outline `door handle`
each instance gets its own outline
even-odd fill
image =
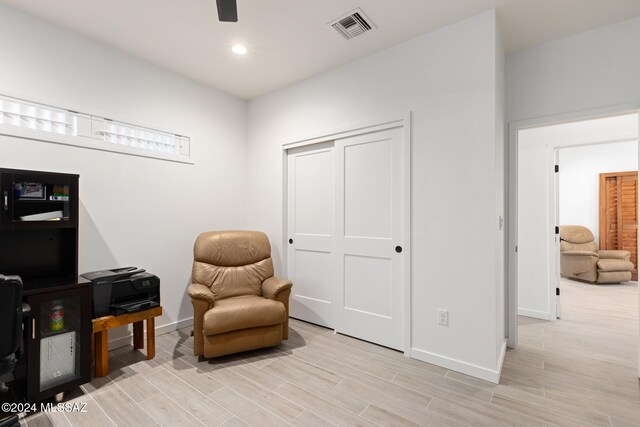
[[[293,239],[290,238],[288,241],[289,244],[293,244]]]
[[[35,339],[36,323],[36,321],[34,317],[32,320],[32,339],[36,340]]]
[[[401,253],[403,249],[401,246],[397,246],[396,245],[395,250],[397,253]]]
[[[4,210],[7,211],[8,209],[8,192],[6,191],[4,191],[3,196],[4,204],[3,202]]]

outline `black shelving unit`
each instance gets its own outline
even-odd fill
[[[92,290],[90,282],[78,276],[78,221],[79,201],[78,197],[79,175],[9,169],[0,169],[0,274],[20,275],[24,283],[24,299],[31,307],[31,314],[26,320],[24,331],[25,353],[14,372],[26,399],[31,402],[39,401],[71,389],[90,380],[91,346],[91,316]]]
[[[92,290],[90,282],[76,280],[72,287],[55,286],[44,289],[31,289],[25,292],[25,299],[32,309],[25,330],[26,363],[24,375],[18,375],[27,400],[31,402],[40,401],[90,381],[91,345],[91,308]],[[62,329],[56,330],[59,320],[52,319],[52,313],[61,307],[64,312]]]

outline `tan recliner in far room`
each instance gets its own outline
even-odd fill
[[[560,226],[560,248],[561,276],[601,284],[631,281],[633,265],[630,261],[630,252],[625,250],[599,250],[594,240],[594,235],[587,227],[576,225]]]
[[[292,284],[289,280],[274,277],[274,273],[269,240],[264,233],[255,231],[213,231],[200,234],[194,245],[194,260],[192,274],[192,283],[187,289],[194,308],[194,354],[209,358],[276,345],[288,337],[288,322],[289,300]]]

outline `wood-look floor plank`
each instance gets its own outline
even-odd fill
[[[269,389],[262,386],[258,383],[253,381],[251,376],[245,377],[231,370],[221,370],[210,373],[216,375],[218,381],[254,403],[260,405],[266,410],[278,416],[289,423],[305,411],[301,407],[277,394]]]
[[[262,370],[256,366],[246,365],[240,365],[232,366],[231,370],[241,375],[251,379],[253,381],[268,389],[274,389],[278,387],[284,383],[282,379],[276,376],[270,374]]]
[[[79,412],[73,411],[65,412],[65,414],[72,426],[103,427],[112,427],[116,424],[113,421],[95,401],[88,395],[83,395],[70,401],[67,403],[76,404],[87,404],[84,408],[85,412]]]
[[[549,399],[561,402],[590,411],[595,411],[605,415],[612,415],[619,419],[636,420],[640,425],[640,401],[635,399],[627,399],[606,395],[600,392],[596,392],[588,390],[567,390],[547,387],[545,397]]]
[[[237,417],[234,416],[234,417],[222,424],[222,427],[245,427],[249,425]]]
[[[529,379],[511,378],[503,375],[500,380],[501,384],[543,397],[545,396],[545,386],[537,383],[536,384],[535,380]],[[448,371],[445,378],[447,378],[480,388],[488,391],[492,391],[497,388],[495,384],[460,373],[453,371]]]
[[[487,416],[480,412],[472,410],[463,405],[459,405],[454,402],[440,399],[434,398],[429,406],[428,411],[430,415],[437,414],[442,418],[465,425],[503,426],[516,425],[515,422],[511,423],[504,422],[495,418]]]
[[[159,365],[153,360],[147,360],[146,354],[139,350],[133,350],[133,346],[127,346],[116,349],[112,351],[113,355],[125,366],[139,373],[144,373],[159,369]],[[110,372],[112,372],[114,368],[110,364]]]
[[[210,398],[238,418],[249,425],[254,426],[279,427],[287,423],[282,419],[230,389],[226,387],[211,394]]]
[[[405,358],[404,354],[400,351],[381,346],[361,339],[357,339],[350,336],[338,333],[333,335],[335,335],[335,339],[341,342],[347,347],[360,349],[370,354],[383,356],[391,358]]]
[[[602,426],[610,424],[608,417],[589,411],[583,411],[574,407],[560,405],[556,402],[546,399],[535,399],[530,396],[524,398],[514,396],[512,393],[495,393],[492,399],[493,404],[533,417],[541,419],[548,423],[570,426]]]
[[[191,414],[208,426],[217,426],[233,417],[230,413],[213,401],[209,400],[206,396],[170,372],[164,369],[146,375],[145,379],[165,394],[170,397]]]
[[[53,427],[53,423],[45,412],[32,414],[25,419],[26,423],[28,427]]]
[[[505,379],[521,380],[527,380],[532,383],[540,386],[567,385],[572,387],[576,387],[593,390],[598,390],[597,381],[585,372],[585,374],[573,374],[569,372],[558,370],[538,369],[526,367],[521,367],[503,366],[502,373]]]
[[[380,365],[388,367],[400,372],[404,372],[410,375],[425,373],[433,375],[445,375],[448,370],[445,368],[407,357],[401,354],[393,352],[395,353],[388,353],[384,355],[380,354],[373,354],[369,362],[377,366]]]
[[[422,406],[426,406],[429,402],[430,398],[425,391],[416,390],[412,390],[392,382],[386,381],[374,376],[352,369],[348,366],[328,359],[325,359],[317,364],[327,369],[332,369],[347,378],[350,378],[373,389],[397,398]]]
[[[189,427],[201,427],[204,425],[187,412],[179,405],[164,394],[159,394],[147,399],[141,407],[145,411],[160,425],[166,427],[182,426]]]
[[[143,378],[144,377],[129,367],[124,367],[110,372],[109,376],[113,381],[114,384],[118,384],[132,399],[138,403],[153,396],[160,393],[160,391]]]
[[[171,360],[167,363],[160,365],[173,374],[187,383],[192,387],[199,391],[203,394],[207,395],[216,391],[223,387],[224,385],[214,379],[205,372],[200,370],[195,366],[185,361],[181,358]]]
[[[408,389],[413,390],[419,393],[424,393],[430,397],[451,395],[454,400],[461,396],[470,397],[481,401],[490,402],[492,393],[489,391],[470,385],[441,376],[434,376],[426,380],[419,379],[414,377],[399,374],[393,379],[392,383],[400,385]]]
[[[56,410],[52,411],[46,413],[51,423],[51,427],[71,427],[71,424],[64,413]]]
[[[298,344],[293,344],[287,341],[283,341],[278,347],[278,350],[282,352],[285,356],[291,354],[301,359],[313,364],[319,361],[325,357],[321,354],[305,346],[301,346]]]
[[[407,419],[415,423],[422,425],[427,425],[428,418],[427,407],[430,402],[430,398],[423,404],[418,404],[408,401],[401,396],[396,395],[393,393],[386,393],[382,390],[373,388],[358,382],[349,378],[345,378],[342,382],[335,386],[336,390],[348,395],[356,397],[364,401],[368,401],[373,404],[392,413],[398,414]]]
[[[325,357],[334,356],[345,358],[355,363],[363,364],[367,362],[372,356],[371,352],[359,348],[355,346],[350,346],[335,338],[337,335],[321,335],[307,341],[306,347],[314,350],[324,355]]]
[[[85,394],[95,393],[101,389],[107,387],[114,382],[108,377],[102,377],[100,378],[94,378],[89,382],[80,386],[80,388]]]
[[[348,353],[344,353],[341,349],[327,354],[327,357],[347,365],[357,370],[380,378],[389,381],[397,375],[398,370],[393,368],[386,364],[377,364],[371,363],[370,358],[366,360],[352,358]]]
[[[326,400],[321,397],[308,392],[292,384],[286,383],[279,387],[276,392],[318,416],[333,424],[349,426],[367,426],[372,424],[368,421]]]
[[[275,375],[279,376],[289,382],[311,393],[322,397],[326,400],[334,404],[355,414],[359,414],[369,405],[366,401],[345,393],[336,390],[333,386],[319,380],[316,377],[305,374],[301,371],[289,368],[289,366],[284,364],[279,361],[275,361],[265,366],[262,369]]]
[[[381,426],[419,426],[420,424],[415,423],[395,413],[388,411],[373,404],[371,404],[362,412],[361,416],[366,419]]]
[[[103,410],[114,422],[117,426],[122,427],[154,426],[158,424],[142,410],[142,408],[137,404],[121,389],[117,385],[113,384],[100,390],[92,395],[95,401],[100,405]]]
[[[330,427],[335,425],[330,423],[311,412],[305,411],[292,422],[292,426],[303,427],[311,427],[309,426],[318,427]]]
[[[611,426],[614,427],[639,427],[640,423],[638,420],[633,420],[629,421],[629,420],[622,419],[612,416],[610,416]]]
[[[454,398],[450,395],[445,396],[439,396],[431,401],[428,410],[428,415],[438,414],[450,419],[452,414],[459,414],[458,420],[465,420],[474,424],[478,424],[478,420],[484,420],[482,424],[491,425],[496,424],[526,426],[539,426],[544,423],[541,419],[526,414],[472,398],[461,396]]]
[[[289,370],[297,371],[320,382],[333,386],[340,382],[344,377],[329,369],[326,369],[309,363],[294,356],[287,358],[286,362],[284,361],[280,362],[276,361],[279,366],[284,366]]]

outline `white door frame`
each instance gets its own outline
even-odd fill
[[[287,208],[288,204],[287,183],[288,185],[287,151],[292,148],[296,148],[377,131],[401,127],[403,128],[404,159],[404,173],[403,180],[404,192],[402,196],[404,211],[404,240],[403,253],[405,251],[403,295],[403,348],[405,356],[409,356],[411,347],[411,268],[412,260],[411,237],[411,111],[381,119],[348,125],[331,130],[317,132],[311,135],[294,139],[282,144],[283,184],[283,226],[282,247],[286,249],[288,238],[288,212]],[[283,250],[284,264],[288,268],[287,250]]]
[[[519,131],[530,128],[542,127],[572,122],[630,114],[640,114],[640,104],[625,104],[616,106],[537,118],[509,123],[508,166],[508,223],[507,227],[508,233],[508,275],[507,298],[508,303],[507,324],[507,345],[511,348],[517,348],[518,341],[517,336],[517,313],[518,307],[517,300],[517,248],[518,212],[517,208],[518,194],[517,189],[518,185],[518,137]],[[550,305],[550,313],[556,313],[555,303],[556,299],[555,292],[555,284],[552,278],[553,271],[549,276],[550,298],[552,305]],[[555,152],[559,147],[548,147],[550,163],[555,159]],[[555,246],[555,236],[552,229],[549,229],[549,246]],[[549,209],[555,209],[555,196],[552,191],[549,197],[554,198]],[[640,377],[640,360],[639,360],[638,373]],[[555,316],[551,316],[551,320],[555,320]],[[640,149],[639,151],[639,166],[640,164]],[[640,295],[639,297],[639,311],[640,309]],[[638,349],[640,355],[640,341]],[[554,172],[550,168],[550,173]]]
[[[560,225],[559,220],[559,174],[555,172],[555,165],[559,165],[559,148],[554,146],[547,146],[548,158],[547,164],[548,168],[548,202],[549,212],[548,217],[552,235],[549,241],[549,277],[548,281],[549,285],[549,321],[556,321],[559,317],[559,300],[556,289],[559,289],[560,283],[559,256],[560,242],[560,238],[559,234],[555,234],[555,227]]]

